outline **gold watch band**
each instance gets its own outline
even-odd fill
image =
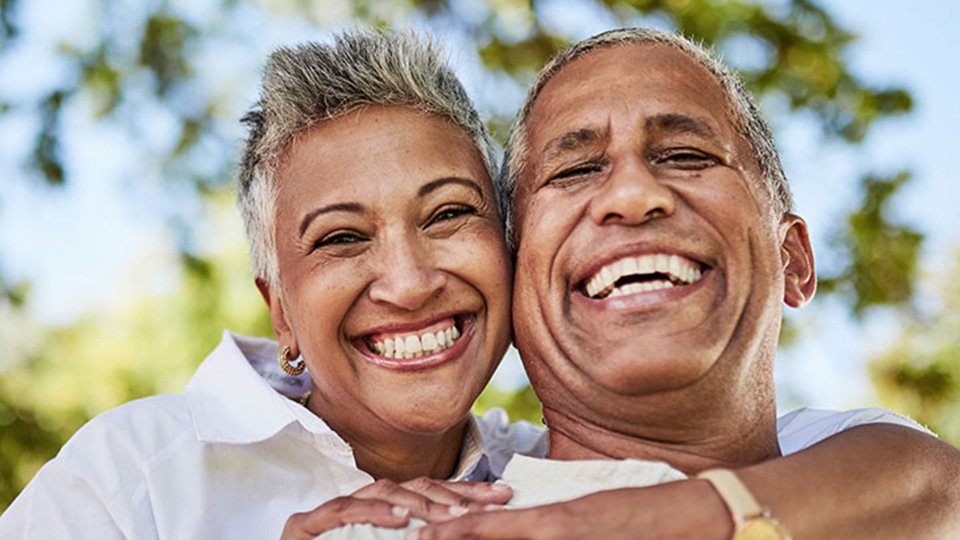
[[[712,469],[699,473],[696,478],[707,480],[721,497],[728,509],[734,524],[733,540],[737,540],[750,538],[778,540],[789,540],[790,536],[769,514],[767,510],[760,505],[734,472],[727,469]]]

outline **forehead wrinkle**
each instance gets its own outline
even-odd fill
[[[705,138],[716,138],[716,134],[708,121],[677,113],[667,113],[654,116],[647,119],[645,123],[645,127],[648,132],[660,131],[693,134]]]

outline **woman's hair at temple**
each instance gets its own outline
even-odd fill
[[[275,234],[277,175],[286,154],[293,143],[321,122],[339,117],[364,106],[403,106],[447,118],[471,137],[491,177],[496,178],[497,155],[485,126],[453,71],[445,64],[439,46],[409,31],[401,33],[356,29],[336,35],[332,45],[313,42],[278,49],[269,56],[264,71],[260,98],[241,121],[248,126],[249,132],[239,165],[237,195],[249,242],[252,268],[256,278],[266,280],[273,287],[278,286],[279,276]]]
[[[602,33],[575,44],[557,54],[542,70],[530,89],[511,128],[503,163],[497,183],[501,196],[501,212],[506,223],[508,243],[515,249],[515,236],[512,205],[518,179],[527,163],[529,151],[527,120],[533,106],[546,84],[569,63],[592,51],[609,47],[634,44],[664,45],[672,47],[685,54],[712,74],[727,96],[729,112],[738,132],[749,144],[773,201],[772,211],[777,219],[793,209],[792,196],[771,131],[762,113],[736,73],[724,64],[712,50],[691,41],[678,34],[643,28],[626,28]],[[638,71],[644,66],[637,66]]]

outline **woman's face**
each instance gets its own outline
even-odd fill
[[[309,405],[346,438],[440,433],[459,423],[490,377],[508,344],[510,333],[509,309],[512,277],[492,185],[479,154],[468,135],[447,120],[405,107],[368,107],[322,123],[293,144],[278,175],[276,234],[281,294],[267,294],[278,339],[303,354],[315,388]]]

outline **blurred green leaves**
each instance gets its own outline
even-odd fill
[[[187,54],[188,42],[197,36],[198,31],[185,21],[166,13],[155,13],[148,18],[140,45],[138,62],[149,69],[155,76],[157,94],[164,97],[172,85],[190,76],[192,69]]]
[[[14,22],[14,17],[13,13],[18,0],[0,0],[0,45],[17,35],[18,29]]]
[[[936,291],[936,302],[917,310],[901,311],[897,323],[899,330],[894,333],[895,338],[886,349],[878,352],[872,362],[871,375],[879,394],[885,403],[929,426],[948,442],[960,445],[960,416],[956,413],[960,405],[960,279],[960,250],[953,257],[952,263],[926,278],[926,282]]]
[[[892,223],[890,217],[890,205],[894,196],[902,186],[910,180],[909,172],[902,172],[890,178],[867,176],[861,179],[862,205],[849,216],[845,227],[837,233],[836,241],[846,254],[847,266],[840,275],[822,278],[819,283],[824,292],[842,292],[850,301],[854,315],[861,316],[869,308],[882,305],[905,306],[913,298],[914,286],[917,276],[918,257],[923,239],[922,234],[906,225]]]

